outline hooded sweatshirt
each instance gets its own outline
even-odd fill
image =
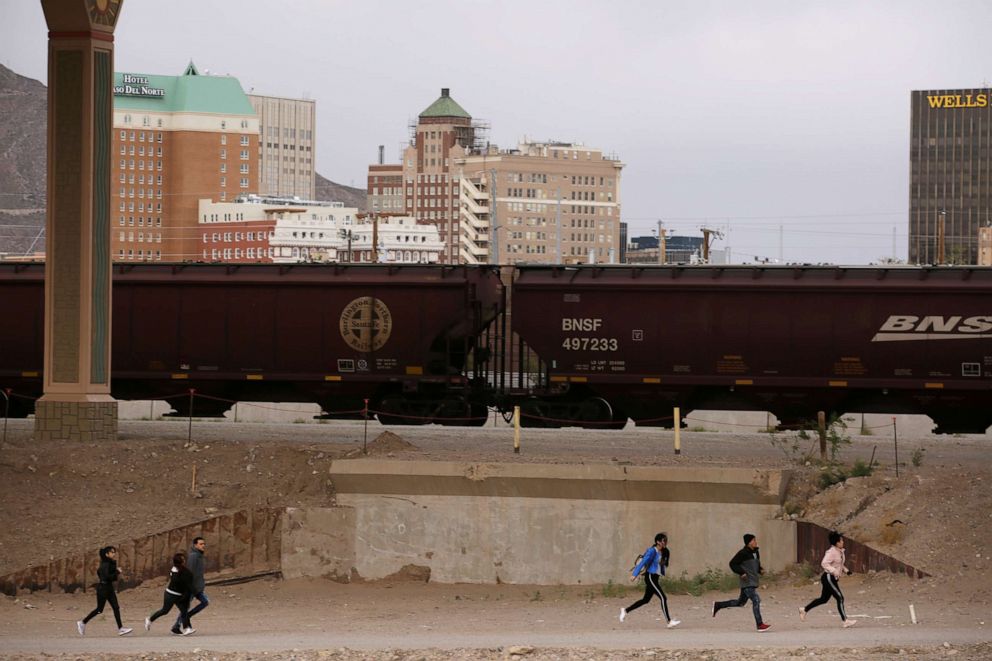
[[[733,557],[729,564],[731,571],[740,577],[741,588],[758,587],[759,583],[759,577],[763,570],[760,563],[760,557],[758,548],[752,549],[746,546]]]
[[[118,580],[119,572],[116,561],[109,558],[101,552],[101,561],[97,571],[97,575],[99,580],[98,589],[105,590],[114,591],[114,582]]]
[[[826,552],[821,563],[821,566],[825,572],[839,579],[845,574],[845,562],[846,556],[845,551],[835,546],[831,546]]]

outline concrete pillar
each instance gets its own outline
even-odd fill
[[[113,440],[117,433],[117,404],[110,395],[111,264],[109,231],[113,69],[113,33],[123,0],[41,0],[49,31],[47,183],[44,396],[36,404],[35,440]]]

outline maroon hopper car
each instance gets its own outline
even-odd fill
[[[235,401],[316,402],[330,415],[362,410],[365,398],[381,420],[400,423],[484,424],[487,404],[473,395],[464,370],[480,333],[502,309],[503,288],[495,267],[404,265],[190,265],[146,264],[113,267],[112,396],[121,399],[165,399],[183,416],[189,411],[189,390],[194,389],[193,414],[199,416],[222,415]],[[27,413],[25,396],[40,396],[43,362],[44,264],[0,266],[0,296],[11,311],[12,323],[0,326],[0,387],[12,387],[21,414]]]
[[[992,269],[976,267],[862,267],[518,266],[512,293],[512,328],[541,359],[548,387],[523,401],[524,422],[534,425],[621,426],[629,417],[639,424],[671,426],[674,405],[686,412],[699,409],[772,411],[784,424],[815,419],[817,412],[927,413],[937,424],[937,432],[984,432],[992,423]]]

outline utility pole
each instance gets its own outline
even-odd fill
[[[943,265],[945,262],[945,227],[946,211],[942,209],[939,213],[937,228],[937,265]]]
[[[658,234],[658,248],[659,252],[658,257],[658,265],[664,265],[667,261],[667,241],[666,232],[663,227],[663,221],[659,219],[657,222],[658,226],[657,232]]]
[[[895,263],[897,259],[897,227],[894,226],[892,232],[892,262]]]
[[[560,187],[556,189],[557,204],[556,209],[556,249],[557,257],[556,262],[559,266],[563,263],[562,248],[562,237],[561,214],[561,189]]]
[[[377,215],[373,210],[372,215],[373,233],[372,231],[371,260],[374,263],[378,263],[378,232]]]
[[[779,254],[778,259],[779,263],[784,263],[784,226],[780,224],[779,229]]]
[[[491,179],[490,186],[490,193],[491,201],[490,210],[491,228],[490,251],[492,264],[499,265],[499,246],[497,233],[499,228],[497,220],[497,193],[496,168],[489,170]]]

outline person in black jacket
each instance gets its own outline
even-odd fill
[[[713,618],[722,608],[741,607],[751,600],[757,631],[762,632],[769,630],[770,625],[763,622],[760,610],[760,598],[757,591],[759,583],[759,577],[763,572],[756,537],[752,534],[745,534],[743,538],[745,545],[731,560],[729,564],[731,571],[739,576],[741,588],[739,598],[725,601],[714,601],[712,611]]]
[[[151,623],[160,617],[168,613],[174,605],[179,609],[183,627],[181,631],[182,635],[189,635],[195,632],[190,623],[188,613],[188,609],[193,589],[193,575],[186,567],[186,555],[180,552],[173,555],[173,565],[170,571],[169,582],[164,593],[163,607],[145,618],[145,627],[146,631],[150,630]]]
[[[92,619],[103,612],[105,604],[109,602],[113,611],[118,629],[118,635],[122,636],[131,633],[133,629],[124,627],[122,623],[119,606],[115,590],[114,583],[122,572],[117,565],[117,549],[112,546],[106,546],[99,551],[101,561],[97,573],[99,581],[96,588],[97,600],[97,607],[82,620],[77,621],[77,629],[80,635],[85,635],[85,626]]]

